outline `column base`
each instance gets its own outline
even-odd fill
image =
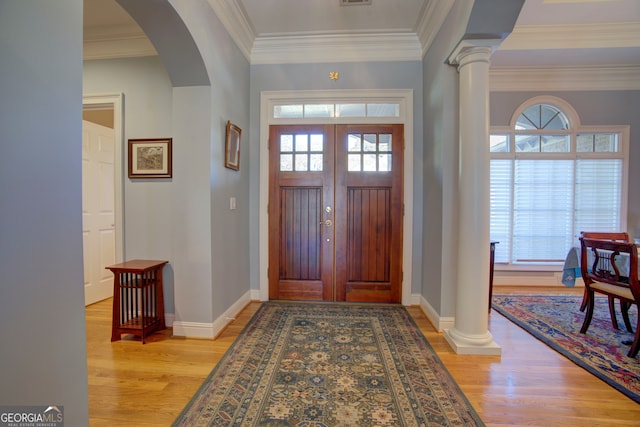
[[[457,354],[478,355],[486,355],[501,356],[501,347],[494,342],[492,335],[488,332],[484,335],[466,335],[455,329],[455,327],[444,331],[444,337],[452,348]]]

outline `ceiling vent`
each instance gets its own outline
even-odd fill
[[[373,0],[339,0],[341,6],[356,5],[371,5],[372,1]]]

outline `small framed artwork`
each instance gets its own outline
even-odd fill
[[[128,157],[129,159],[128,178],[172,178],[172,138],[161,138],[159,139],[128,139]]]
[[[225,160],[225,167],[238,171],[239,169],[240,155],[241,129],[237,126],[228,121],[226,128]]]

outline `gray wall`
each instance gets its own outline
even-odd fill
[[[424,107],[423,123],[424,131],[424,201],[421,211],[424,233],[422,237],[424,250],[422,262],[423,276],[421,295],[441,317],[455,315],[457,240],[458,236],[457,201],[458,150],[459,76],[456,67],[447,64],[447,59],[462,36],[470,11],[471,3],[458,1],[454,5],[423,61]]]
[[[148,180],[131,180],[126,178],[127,164],[127,139],[132,138],[153,138],[172,137],[172,87],[167,74],[159,57],[85,61],[83,65],[83,95],[114,93],[123,93],[124,113],[123,125],[124,129],[123,154],[124,187],[123,192],[124,220],[125,232],[123,253],[124,259],[164,259],[173,261],[172,238],[171,228],[165,222],[171,217],[165,213],[172,211],[173,199],[170,195],[173,187],[172,179]],[[171,267],[165,269],[164,288],[166,311],[170,313],[174,312],[173,285],[173,276]],[[173,151],[178,151],[181,147],[176,147]]]
[[[0,164],[0,339],[0,379],[0,402],[4,405],[64,405],[65,426],[88,426],[87,370],[83,284],[81,194],[82,0],[37,1],[5,0],[0,5],[0,82],[0,126],[2,130]]]
[[[249,290],[249,178],[251,167],[249,154],[249,65],[205,0],[194,0],[175,4],[180,19],[192,30],[187,40],[193,40],[203,57],[195,64],[182,63],[176,68],[174,61],[184,61],[179,49],[159,49],[161,57],[92,61],[86,62],[84,68],[84,94],[123,92],[124,96],[124,138],[173,137],[173,178],[158,180],[124,180],[125,258],[167,259],[171,262],[166,270],[165,296],[167,312],[174,312],[176,321],[211,324]],[[224,145],[227,119],[243,128],[240,172],[224,168]],[[210,86],[184,86],[179,67],[198,66],[205,65]],[[147,2],[134,4],[137,13],[146,18],[154,13],[154,6],[167,7],[166,3]],[[229,211],[229,197],[237,198],[237,210]],[[150,33],[151,42],[161,43],[165,40],[155,40],[155,33]],[[153,26],[154,22],[145,22],[145,27]],[[175,16],[164,9],[163,15]],[[173,71],[169,77],[167,67]]]
[[[259,165],[260,95],[262,91],[289,90],[345,90],[368,89],[413,89],[414,177],[414,194],[405,194],[405,198],[413,198],[414,208],[413,236],[420,236],[422,232],[421,214],[422,204],[422,143],[423,137],[422,122],[422,66],[419,61],[401,62],[339,63],[305,64],[263,65],[251,65],[251,130],[250,155],[252,165]],[[251,229],[251,289],[260,289],[258,263],[259,257],[258,236],[259,214],[258,210],[259,200],[259,171],[253,167],[251,178],[251,205],[249,221]],[[422,279],[421,261],[422,257],[422,242],[420,238],[415,237],[413,243],[413,270],[404,274],[411,274],[413,286],[412,293],[418,293]],[[338,81],[329,80],[329,71],[339,71],[340,77]],[[413,230],[404,230],[406,234]]]
[[[559,97],[568,102],[576,111],[579,116],[581,124],[586,126],[609,125],[630,125],[629,170],[627,229],[631,236],[640,238],[640,193],[636,185],[640,180],[640,169],[633,166],[640,163],[640,126],[637,121],[640,116],[640,91],[578,91],[556,92],[496,92],[491,94],[490,103],[491,126],[508,126],[514,111],[524,102],[536,96],[546,95]]]

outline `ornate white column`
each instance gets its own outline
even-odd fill
[[[489,181],[490,173],[489,150],[489,59],[493,50],[491,46],[476,46],[461,46],[454,54],[454,61],[458,64],[459,78],[459,159],[458,182],[458,219],[459,229],[458,246],[455,326],[445,331],[444,336],[455,351],[460,354],[474,354],[501,355],[501,349],[494,341],[488,329],[489,260],[490,250],[489,215]]]

